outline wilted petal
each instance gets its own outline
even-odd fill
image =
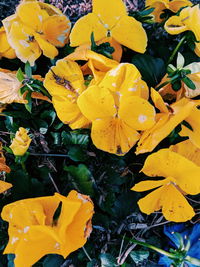
[[[67,43],[70,30],[71,26],[71,24],[69,20],[66,16],[56,15],[54,15],[47,18],[42,25],[42,31],[44,34],[44,38],[49,42],[55,46],[59,46],[62,47]]]

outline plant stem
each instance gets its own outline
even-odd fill
[[[55,157],[68,157],[68,155],[64,154],[53,154],[39,153],[31,153],[28,155],[35,156],[40,156]]]
[[[89,260],[89,261],[93,261],[92,260],[88,253],[84,247],[84,245],[82,248],[85,254]]]
[[[186,34],[185,37],[184,35],[178,44],[173,51],[168,61],[167,60],[167,65],[172,62],[172,61],[174,58],[174,57],[178,51],[179,49],[182,45],[186,39]]]
[[[194,258],[188,255],[189,256],[186,256],[185,260],[186,260],[191,263],[195,265],[196,266],[200,266],[200,259]]]
[[[156,247],[150,244],[136,240],[137,239],[130,239],[129,241],[142,246],[146,247],[158,252],[159,253],[164,255],[168,257],[173,259],[177,259],[179,257],[175,255],[166,251]]]
[[[48,174],[51,181],[57,193],[61,193],[60,192],[53,178],[50,173]]]
[[[166,85],[173,82],[175,80],[180,76],[178,75],[176,75],[170,79],[167,81],[166,81],[154,89],[158,90],[157,91]]]

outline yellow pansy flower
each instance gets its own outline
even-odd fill
[[[8,42],[5,30],[3,26],[1,27],[0,28],[0,58],[3,57],[7,58],[12,59],[16,58],[16,56],[15,52],[11,47]]]
[[[151,13],[154,15],[156,23],[157,22],[161,22],[164,20],[160,18],[160,16],[166,8],[176,13],[177,11],[178,13],[179,9],[187,6],[192,6],[192,3],[188,0],[171,0],[173,1],[167,0],[146,0],[146,7],[154,8],[154,11]]]
[[[128,16],[125,5],[122,0],[93,0],[93,11],[85,16],[79,19],[75,24],[71,32],[70,37],[70,42],[71,46],[79,46],[83,44],[89,43],[92,32],[94,33],[94,37],[96,42],[106,37],[110,36],[114,39],[119,43],[137,52],[144,53],[146,49],[147,43],[147,38],[145,30],[143,28],[141,23],[136,20],[132,17]]]
[[[27,133],[29,132],[25,129],[26,128],[20,127],[18,131],[17,131],[13,140],[12,141],[12,145],[11,143],[10,147],[14,155],[19,156],[23,156],[25,154],[29,147],[31,142],[31,138],[30,138]]]
[[[53,66],[45,76],[44,85],[52,97],[52,102],[59,118],[62,122],[68,124],[72,129],[89,127],[91,121],[86,118],[82,113],[79,108],[77,104],[77,100],[78,98],[86,88],[85,82],[83,74],[92,74],[94,77],[90,84],[97,84],[102,78],[106,73],[109,70],[114,66],[117,66],[119,63],[87,49],[82,49],[84,50],[76,51],[65,58],[57,61],[56,66]],[[81,68],[74,60],[82,60],[88,62]]]
[[[168,19],[165,24],[165,30],[170,34],[175,35],[181,33],[185,31],[191,31],[193,32],[195,36],[197,41],[200,41],[200,19],[199,21],[200,14],[200,10],[199,5],[194,5],[196,6],[184,8],[180,13],[179,16],[173,16]],[[199,56],[200,56],[200,43],[196,42],[195,45],[196,45],[195,49],[195,53]]]
[[[79,107],[81,111],[92,123],[91,135],[94,145],[98,148],[105,151],[119,155],[123,155],[129,151],[133,147],[140,137],[139,131],[151,128],[155,122],[155,111],[153,106],[147,101],[148,97],[148,88],[145,82],[141,80],[141,75],[135,66],[131,64],[123,63],[107,72],[102,81],[96,85],[92,85],[80,95],[77,101]]]
[[[164,216],[166,220],[177,222],[184,222],[190,220],[195,214],[194,210],[189,204],[185,198],[183,194],[188,194],[195,195],[200,193],[200,179],[199,175],[200,171],[200,167],[187,158],[168,149],[162,149],[148,156],[141,171],[147,175],[153,177],[165,177],[165,179],[161,180],[142,181],[135,185],[131,190],[139,192],[156,189],[143,198],[139,200],[138,204],[142,212],[149,214],[155,211],[159,211],[161,209]]]
[[[36,59],[43,53],[46,57],[53,58],[58,55],[58,51],[56,47],[62,47],[67,43],[70,29],[71,25],[70,22],[66,16],[62,14],[60,10],[51,5],[40,2],[34,1],[25,1],[20,4],[17,8],[15,14],[7,18],[2,21],[6,31],[9,44],[15,51],[18,58],[24,63],[28,61],[30,62],[31,66],[33,66]]]
[[[57,193],[52,196],[43,197],[20,200],[5,206],[4,207],[1,214],[3,220],[7,221],[9,224],[8,235],[9,233],[9,241],[4,251],[4,254],[15,254],[15,258],[14,261],[15,267],[29,267],[36,263],[41,258],[47,254],[57,254],[61,255],[65,258],[72,252],[83,246],[86,242],[89,235],[92,229],[91,224],[91,220],[93,213],[93,204],[89,197],[72,190],[67,197],[61,195]],[[59,207],[59,203],[61,206],[60,214],[58,218],[53,217]]]
[[[160,94],[152,88],[151,91],[151,96],[155,106],[160,112],[156,114],[156,121],[155,125],[151,128],[143,132],[138,144],[136,151],[136,154],[150,152],[165,138],[173,131],[175,127],[192,114],[194,107],[198,105],[198,102],[190,100],[191,99],[184,98],[170,105],[170,106],[165,104]]]

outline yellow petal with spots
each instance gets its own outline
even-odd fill
[[[141,23],[132,17],[127,16],[123,16],[111,30],[111,35],[116,41],[125,46],[135,51],[140,53],[144,53],[146,51],[147,43],[147,36],[145,31]],[[124,31],[126,28],[126,34]]]
[[[51,68],[45,76],[44,83],[45,87],[52,96],[64,96],[69,98],[69,100],[77,99],[78,95],[82,93],[85,89],[84,78],[81,69],[77,63],[70,60],[62,59],[56,62],[56,66],[51,67]]]
[[[57,114],[57,115],[62,122],[69,125],[71,128],[72,129],[83,128],[88,127],[88,126],[90,123],[90,121],[83,115],[78,106],[76,102],[73,102],[68,99],[68,97],[62,96],[53,96],[52,101]]]
[[[40,57],[41,53],[41,50],[37,42],[34,37],[34,32],[29,28],[17,22],[13,22],[10,31],[8,35],[8,40],[11,46],[15,51],[17,56],[21,61],[25,63],[29,60],[30,65],[33,66],[35,62],[36,59]]]
[[[107,31],[106,29],[101,23],[96,15],[92,13],[89,14],[80,18],[75,24],[70,34],[70,44],[72,47],[81,45],[89,42],[90,44],[90,40],[92,32],[94,33],[95,42],[96,41],[98,41],[105,37],[107,37]]]
[[[145,174],[149,176],[153,176],[172,177],[175,179],[175,183],[185,192],[189,194],[198,194],[200,191],[200,183],[199,174],[200,168],[196,164],[184,157],[168,149],[162,149],[152,154],[147,158],[141,171],[145,173]],[[192,181],[191,179],[192,176]]]
[[[171,105],[172,111],[173,109],[173,114],[168,113],[157,114],[158,120],[157,118],[156,123],[150,130],[144,131],[140,140],[138,143],[138,148],[137,146],[136,154],[148,152],[150,152],[166,137],[171,133],[174,128],[186,118],[189,116],[196,103],[185,98],[180,99],[182,100],[176,102],[175,104]]]
[[[68,37],[70,32],[71,24],[69,20],[66,16],[62,15],[54,15],[47,18],[42,25],[42,31],[44,34],[44,38],[49,42],[55,46],[63,47],[68,41]]]
[[[93,121],[91,134],[92,140],[95,146],[100,149],[107,152],[119,155],[123,155],[129,151],[135,144],[138,140],[140,136],[139,133],[132,128],[130,127],[124,122],[118,118],[114,118],[110,117],[111,118],[106,118]]]
[[[192,207],[181,193],[174,185],[170,184],[171,185],[165,186],[163,188],[163,192],[160,203],[162,206],[162,211],[165,218],[167,220],[175,222],[185,222],[192,219],[195,215],[195,213]]]
[[[91,86],[79,96],[77,103],[81,111],[84,115],[86,117],[90,120],[92,121],[105,118],[113,117],[117,112],[115,105],[113,96],[112,95],[109,90],[105,88],[101,88],[97,86],[93,85],[94,86]]]
[[[138,203],[140,210],[144,213],[148,215],[156,211],[159,211],[161,208],[162,207],[161,202],[162,195],[166,192],[165,191],[163,187],[161,187],[157,189],[150,193],[146,196],[138,201]]]
[[[121,101],[118,114],[121,119],[128,125],[134,129],[139,130],[145,130],[151,128],[155,123],[155,110],[153,106],[146,100],[136,96],[131,96],[133,97],[128,97],[122,101]]]
[[[106,28],[111,30],[118,22],[121,17],[125,15],[127,15],[126,7],[122,0],[108,0],[110,1],[104,0],[93,0],[93,13],[95,13],[98,17],[101,22]]]

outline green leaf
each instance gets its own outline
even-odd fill
[[[56,145],[60,145],[61,143],[61,136],[59,132],[52,132],[50,133],[53,138],[53,144]]]
[[[187,86],[191,89],[194,90],[196,89],[196,86],[190,78],[186,76],[187,77],[182,78],[182,80],[186,85]]]
[[[57,255],[51,254],[53,255],[48,255],[45,259],[43,263],[43,267],[54,267],[61,266],[61,265],[64,261],[63,257],[59,255]]]
[[[132,251],[130,254],[130,256],[132,259],[136,264],[137,265],[145,260],[147,260],[149,256],[149,251],[145,250],[140,250],[136,251]]]
[[[179,80],[177,81],[176,81],[172,83],[172,87],[174,91],[177,91],[181,89],[181,81]]]
[[[32,76],[32,69],[29,62],[27,61],[25,64],[25,73],[28,78],[31,78]]]
[[[25,79],[24,73],[22,72],[21,68],[19,68],[16,74],[17,79],[21,82]]]
[[[89,142],[89,136],[86,134],[81,134],[74,132],[62,132],[61,137],[62,135],[62,141],[64,145],[75,144],[80,145],[87,146]]]
[[[86,154],[85,150],[84,152],[83,149],[79,146],[72,146],[69,150],[68,155],[71,160],[79,162],[80,161],[84,161],[89,157]]]
[[[48,125],[51,126],[55,120],[56,118],[56,112],[53,110],[45,110],[41,115],[40,117],[45,120],[48,120],[46,121],[50,124]]]
[[[140,14],[140,16],[146,16],[150,14],[154,11],[155,8],[148,8],[150,9],[146,9],[139,12]]]
[[[32,100],[31,96],[32,92],[30,91],[29,91],[26,96],[26,100],[29,102],[26,104],[25,103],[25,107],[28,112],[31,113],[32,109]]]
[[[140,72],[142,76],[142,77],[149,86],[150,87],[154,87],[159,84],[166,71],[166,69],[164,61],[160,58],[155,58],[149,55],[145,54],[142,55],[138,54],[139,55],[135,55],[132,59],[132,63],[137,67]]]
[[[93,185],[91,177],[92,177],[92,175],[90,171],[87,167],[87,166],[83,164],[79,164],[77,167],[72,165],[68,166],[65,166],[64,169],[66,171],[69,173],[72,179],[72,182],[77,189],[78,190],[82,193],[90,195],[94,195]]]
[[[101,253],[99,257],[101,261],[101,267],[114,267],[118,266],[115,258],[110,254],[106,253]]]

